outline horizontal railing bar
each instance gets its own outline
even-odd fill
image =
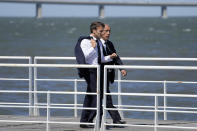
[[[131,82],[135,83],[133,82],[146,83],[164,83],[164,81],[154,81],[142,80],[115,80],[115,82]],[[188,83],[189,85],[189,83],[193,84],[197,83],[197,82],[191,81],[165,81],[167,83]]]
[[[81,81],[81,82],[86,80],[80,79],[34,79],[37,81],[72,81],[70,82],[79,81],[77,82]]]
[[[31,57],[29,56],[0,56],[0,59],[31,59]]]
[[[126,108],[124,107],[130,108],[128,107],[133,108],[155,108],[155,106],[143,106],[129,105],[115,105],[114,106],[119,107]],[[164,108],[169,109],[182,109],[182,110],[186,109],[193,110],[197,110],[197,108],[189,107],[173,107],[167,106]],[[165,107],[163,106],[158,106],[158,108],[162,108],[161,109]]]
[[[49,106],[51,107],[43,106],[19,106],[5,105],[0,105],[0,108],[36,108],[34,107],[39,108],[47,109],[45,108],[56,109],[76,109],[76,107],[57,107]],[[77,107],[77,109],[84,110],[82,109],[93,110],[97,110],[96,106],[95,108],[91,107],[93,108],[83,107]]]
[[[50,103],[51,106],[56,105],[54,106],[59,106],[57,105],[62,106],[66,105],[69,106],[83,106],[83,104],[62,104],[54,103]],[[47,103],[38,103],[35,105],[47,105]]]
[[[124,107],[122,108],[126,107],[130,108],[128,107],[133,108],[154,108],[154,106],[143,106],[129,105],[119,105],[119,108],[120,107]],[[54,106],[76,106],[74,105],[79,106],[83,106],[83,104],[64,104],[52,103],[49,105]],[[4,102],[0,102],[0,105],[29,105],[29,103],[18,103]],[[166,109],[183,109],[196,110],[197,108],[189,107],[171,107],[167,106],[169,107],[165,107]],[[47,103],[38,103],[35,105],[47,105]],[[162,106],[158,106],[158,108],[164,108],[164,107]],[[114,106],[118,106],[118,105],[114,105]]]
[[[128,60],[143,61],[197,61],[197,58],[162,58],[148,57],[121,57],[121,60]]]
[[[124,126],[137,127],[146,127],[151,128],[155,126],[153,124],[145,125],[139,125],[135,124],[137,125],[131,124],[116,124],[108,123],[104,123],[104,125],[115,126],[113,125],[120,126]]]
[[[120,126],[124,126],[137,127],[151,127],[164,128],[169,128],[180,129],[178,128],[183,129],[197,129],[197,127],[190,127],[176,126],[160,126],[159,124],[157,125],[152,124],[150,125],[151,124],[147,125],[141,125],[127,124],[118,124],[108,123],[104,123],[104,125],[114,126],[115,125]]]
[[[7,102],[0,102],[0,105],[10,105],[8,104],[15,105],[29,105],[29,103],[19,103]]]
[[[105,110],[116,110],[129,111],[145,112],[156,112],[154,111],[158,112],[162,112],[175,113],[187,113],[192,114],[197,113],[197,111],[185,111],[175,110],[177,111],[173,110],[164,110],[166,111],[162,110],[158,110],[152,109],[154,110],[140,109],[130,109],[116,108],[105,108]]]
[[[162,58],[148,57],[121,57],[121,60],[128,60],[143,61],[197,61],[197,58]],[[74,57],[47,57],[37,56],[33,58],[38,59],[48,59],[46,60],[52,59],[52,60],[56,59],[61,60],[59,59],[66,60],[76,60],[76,58]]]
[[[120,106],[118,107],[122,107],[125,108],[123,107],[137,108],[155,108],[155,106],[143,106],[129,105],[113,105],[117,107]],[[196,110],[197,108],[189,107],[170,107],[168,106],[164,108],[169,109],[183,109],[181,110],[187,109],[192,110]],[[66,106],[71,106],[78,105],[76,106],[81,106],[84,104],[64,104],[52,103],[49,105],[54,106],[52,105],[59,106],[57,105],[61,106],[68,105]],[[38,105],[47,105],[47,103],[37,103],[39,104],[35,104]],[[163,106],[158,106],[158,108],[162,108],[161,109],[165,107]]]
[[[47,91],[24,91],[10,90],[12,91],[8,90],[0,90],[0,93],[39,93],[46,94],[49,92]],[[67,92],[63,91],[65,92],[59,91],[50,91],[50,94],[84,94],[93,95],[97,95],[97,93],[93,93],[81,92]]]
[[[33,58],[36,60],[76,60],[76,58],[74,57],[47,57],[41,56],[37,56]]]
[[[115,82],[137,82],[141,83],[139,82],[146,83],[146,82],[149,83],[163,83],[164,81],[155,81],[141,80],[115,80]],[[80,82],[78,81],[82,82],[86,80],[82,79],[36,79],[34,80],[41,81],[73,81],[71,82],[76,81],[77,81]],[[167,83],[192,83],[190,84],[195,83],[193,84],[197,83],[197,82],[191,81],[165,81]]]
[[[168,70],[173,70],[171,69],[176,70],[197,70],[197,66],[147,66],[135,65],[129,66],[123,65],[119,66],[121,65],[105,65],[105,67],[103,68],[108,69],[112,69],[110,68],[117,69],[153,69]]]
[[[197,66],[138,66],[140,65],[127,66],[123,65],[119,66],[115,65],[111,66],[112,65],[107,65],[106,64],[105,69],[112,68],[117,69],[121,68],[132,69],[161,69],[172,70],[170,69],[179,70],[197,70]],[[76,64],[0,64],[0,67],[62,67],[79,68],[96,68],[99,66],[97,65],[92,65]]]
[[[10,120],[0,120],[0,122],[5,122],[18,123],[42,123],[46,124],[44,123],[58,124],[78,124],[91,125],[95,125],[95,123],[91,123],[77,122],[68,122],[54,121],[46,121],[48,120],[42,121],[24,121]]]
[[[183,94],[168,94],[154,93],[104,93],[107,95],[121,95],[130,96],[128,95],[133,96],[160,96],[163,97],[161,96],[175,97],[197,97],[197,95]]]
[[[31,79],[27,79],[17,78],[0,78],[0,80],[5,81],[16,81],[14,80],[21,81],[29,81]]]
[[[75,68],[96,68],[100,65],[92,65],[78,64],[12,64],[14,63],[10,64],[2,63],[1,65],[0,63],[0,67],[60,67]]]
[[[107,95],[124,95],[139,96],[161,96],[176,97],[197,97],[197,95],[181,94],[169,94],[153,93],[104,93]],[[13,91],[7,90],[0,90],[1,93],[44,93],[42,94],[46,93],[45,94],[49,92],[47,91],[23,91],[11,90]],[[50,94],[86,94],[91,95],[95,95],[98,93],[94,93],[78,92],[67,92],[63,91],[65,92],[59,91],[50,91]]]

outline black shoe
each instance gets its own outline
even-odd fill
[[[94,128],[94,125],[90,125],[80,124],[80,128]]]
[[[113,122],[113,124],[126,124],[126,121],[122,121],[121,120]],[[115,125],[114,128],[124,128],[126,126]]]
[[[117,124],[126,124],[126,121],[124,121],[118,120],[120,121],[115,121],[112,123]]]

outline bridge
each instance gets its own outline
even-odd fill
[[[42,16],[42,4],[59,4],[76,5],[98,5],[98,14],[100,18],[104,18],[104,7],[107,6],[160,6],[161,8],[161,16],[162,18],[166,18],[167,16],[167,7],[170,6],[197,6],[197,2],[188,2],[190,1],[181,2],[175,1],[177,2],[165,2],[157,1],[159,2],[153,1],[136,1],[138,0],[132,1],[115,0],[113,1],[102,1],[96,0],[92,1],[88,0],[74,0],[76,1],[70,0],[0,0],[0,2],[4,2],[19,3],[35,3],[36,5],[36,18],[41,18]]]

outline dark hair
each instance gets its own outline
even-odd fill
[[[92,22],[90,26],[90,31],[92,34],[94,29],[95,30],[98,28],[96,27],[102,26],[104,29],[105,25],[105,24],[101,22],[97,21],[96,22]]]

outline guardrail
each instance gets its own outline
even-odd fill
[[[34,60],[34,64],[0,64],[0,67],[24,67],[29,68],[29,79],[22,79],[12,78],[14,79],[6,78],[0,78],[0,80],[27,80],[32,81],[32,67],[34,70],[34,88],[33,92],[31,88],[29,88],[29,91],[11,91],[1,90],[0,92],[20,93],[29,93],[29,103],[25,105],[23,104],[25,103],[0,103],[0,107],[27,108],[29,108],[30,113],[32,116],[32,109],[34,109],[34,115],[39,115],[38,110],[40,108],[47,108],[49,112],[51,108],[58,108],[73,109],[74,111],[74,116],[77,117],[77,110],[80,109],[84,109],[81,107],[79,107],[83,104],[78,104],[77,101],[77,95],[80,94],[77,89],[77,83],[80,81],[85,81],[81,79],[38,79],[37,76],[37,68],[43,68],[47,67],[56,68],[73,68],[84,67],[84,68],[88,65],[64,64],[38,64],[38,60],[75,60],[75,57],[35,57]],[[195,95],[182,95],[178,96],[175,94],[167,94],[167,88],[166,84],[169,83],[192,83],[196,84],[197,82],[185,81],[152,81],[130,80],[121,80],[121,75],[119,71],[118,80],[115,80],[115,82],[118,82],[118,93],[111,93],[110,95],[118,95],[118,102],[117,109],[121,112],[128,110],[124,108],[129,108],[136,107],[141,109],[128,109],[132,111],[137,110],[142,111],[146,111],[146,110],[150,112],[156,110],[156,113],[160,112],[164,112],[164,120],[167,120],[167,113],[170,112],[176,112],[176,111],[168,110],[169,109],[189,109],[196,110],[197,108],[185,107],[171,107],[167,106],[167,97],[172,97],[173,95],[179,97],[191,97]],[[37,94],[40,93],[47,93],[46,91],[37,91],[37,81],[70,81],[74,82],[74,90],[71,94],[75,95],[74,96],[74,104],[68,104],[74,107],[58,107],[62,104],[54,104],[50,102],[50,94],[56,93],[58,94],[61,92],[49,91],[48,90],[48,103],[38,103]],[[164,94],[157,94],[135,93],[128,93],[130,94],[121,93],[121,83],[123,82],[140,82],[151,83],[149,82],[156,83],[163,83],[164,90]],[[159,97],[164,97],[164,106],[150,106],[122,105],[122,101],[121,97],[124,95],[129,95],[134,96],[138,95],[140,96],[147,95],[151,97],[158,96],[155,99],[156,103]],[[167,69],[180,70],[196,70],[197,68],[197,67],[191,66],[106,66],[106,68],[113,68],[120,69],[118,68],[133,69],[152,69],[158,69],[165,70],[163,69],[169,70]],[[195,58],[149,58],[145,57],[143,58],[133,57],[127,58],[129,57],[121,57],[121,59],[127,61],[125,60],[132,61],[130,60],[141,61],[197,61],[197,59]],[[47,130],[49,130],[49,124],[51,123],[55,123],[57,122],[50,121],[50,112],[49,115],[47,112],[47,121],[39,122],[40,123],[48,123]],[[17,58],[21,59],[26,57],[10,57],[10,59],[17,59]],[[155,130],[159,127],[163,127],[155,124],[155,126],[154,124]],[[34,94],[34,104],[33,106],[32,94]],[[177,111],[177,112],[187,113],[187,111]],[[28,57],[27,58],[29,58],[29,63],[31,63],[31,57]],[[0,57],[0,58],[4,59],[6,59],[9,57]],[[28,87],[31,87],[32,82],[30,82]],[[168,126],[163,128],[173,128],[175,127],[171,127]],[[112,125],[110,124],[102,123],[104,124],[102,125]],[[65,122],[61,122],[59,123],[66,124],[66,122]],[[104,108],[104,110],[108,110],[108,108]],[[188,112],[191,113],[196,113],[195,112],[191,111],[193,112]],[[102,119],[106,121],[106,118]],[[109,94],[106,93],[105,95],[109,95]],[[63,105],[67,106],[67,104],[64,104]],[[98,125],[99,124],[94,123],[94,124]],[[126,126],[131,126],[127,124]],[[164,110],[159,110],[159,109],[163,109]],[[67,92],[65,93],[69,93],[71,92]],[[76,123],[74,124],[78,124],[80,123]],[[186,129],[190,129],[189,127]],[[98,128],[97,125],[96,128]],[[123,117],[123,112],[122,115]]]
[[[197,61],[197,58],[162,58],[144,57],[121,57],[121,60],[126,61]],[[167,83],[180,83],[180,81],[148,81],[130,80],[122,80],[120,71],[118,71],[118,80],[116,80],[114,81],[118,83],[118,93],[121,93],[121,83],[124,82],[138,82],[151,83],[149,82],[156,83],[163,83],[163,90],[164,94],[167,94]],[[34,91],[37,91],[37,81],[73,81],[74,83],[74,90],[77,91],[77,86],[79,81],[85,81],[82,79],[37,79],[37,69],[35,66],[34,71]],[[39,59],[40,60],[76,60],[75,57],[55,57],[38,56],[34,57],[34,63],[37,64]],[[119,108],[123,107],[122,106],[122,100],[121,95],[118,95],[118,105],[115,105]],[[34,94],[34,105],[39,105],[38,101],[37,96],[38,95]],[[34,114],[35,116],[39,116],[39,109],[35,108],[34,110]],[[82,104],[78,104],[77,101],[77,96],[75,96],[74,101],[75,101],[74,105],[77,106],[82,106]],[[164,110],[166,109],[167,105],[167,100],[165,96],[164,98]],[[167,112],[164,112],[164,120],[167,120]],[[119,111],[122,118],[124,118],[124,115],[122,111],[121,110]],[[77,109],[75,109],[74,112],[74,116],[77,117]],[[193,82],[188,82],[184,82],[181,83],[191,83]]]
[[[32,75],[32,69],[33,68],[29,67],[29,73],[28,71],[29,75],[27,76],[30,76],[26,79],[18,78],[0,78],[0,81],[28,81],[29,85],[29,91],[32,91],[32,78],[33,80]],[[28,60],[28,63],[31,64],[32,64],[32,58],[29,56],[0,56],[0,60]],[[33,104],[33,97],[31,93],[29,93],[29,103],[10,103],[12,102],[8,103],[0,103],[0,104],[13,105],[27,105],[32,106]],[[33,110],[30,106],[29,111],[29,115],[32,116],[33,114]]]
[[[154,129],[154,131],[157,131],[158,128],[171,128],[190,129],[197,129],[197,127],[190,127],[172,126],[162,126],[158,124],[158,114],[159,112],[163,112],[184,113],[196,113],[197,115],[197,111],[188,111],[189,110],[194,109],[192,110],[196,110],[196,108],[188,107],[190,108],[171,107],[165,107],[158,106],[158,97],[165,97],[163,98],[170,97],[188,97],[197,98],[197,95],[181,94],[168,94],[150,93],[107,93],[107,69],[122,69],[122,68],[126,69],[151,70],[193,70],[197,70],[197,66],[122,66],[106,65],[104,68],[104,102],[103,113],[102,130],[105,131],[106,129],[106,125],[111,125],[126,126],[130,126],[149,127],[153,127]],[[124,124],[120,124],[106,123],[106,111],[109,110],[113,110],[132,111],[153,112],[154,112],[154,125],[138,125]],[[106,103],[106,96],[108,95],[112,95],[131,96],[146,96],[155,97],[154,104],[155,102],[155,105],[151,107],[152,106],[138,106],[138,109],[130,109],[127,107],[133,107],[131,106],[127,106],[121,105],[128,108],[116,108],[118,109],[111,108],[107,108]],[[184,111],[175,110],[175,109],[187,109],[187,111]],[[153,108],[152,110],[150,109],[140,109],[143,108]],[[173,108],[174,110],[168,110],[166,109],[171,109],[169,108]],[[163,108],[163,110],[162,110],[158,108]]]
[[[18,91],[16,90],[12,91],[4,90],[0,90],[1,93],[28,93],[30,94],[35,93],[33,94],[42,93],[47,93],[47,105],[45,106],[35,106],[37,105],[31,106],[16,106],[0,105],[0,107],[4,107],[23,108],[46,108],[47,110],[47,121],[14,121],[17,122],[22,122],[27,123],[25,122],[32,123],[46,123],[46,130],[49,131],[50,129],[50,128],[49,124],[52,123],[71,124],[71,122],[56,122],[50,121],[50,110],[51,108],[60,109],[73,109],[77,108],[80,109],[84,109],[97,110],[97,114],[96,118],[95,123],[86,123],[76,122],[72,122],[72,124],[90,124],[95,125],[95,130],[97,131],[99,130],[100,104],[100,97],[99,93],[100,89],[100,67],[99,65],[85,65],[79,64],[81,65],[75,64],[76,65],[70,64],[0,64],[0,67],[26,67],[30,68],[31,67],[36,68],[40,67],[41,68],[47,67],[52,68],[56,67],[63,68],[96,68],[97,70],[97,92],[95,93],[77,92],[65,92],[45,91]],[[56,94],[82,94],[97,95],[97,106],[96,108],[78,107],[77,106],[73,107],[51,107],[52,106],[50,102],[50,94],[53,94],[51,93]],[[10,122],[12,121],[5,120],[1,120],[0,122]],[[57,106],[59,104],[55,105]]]

